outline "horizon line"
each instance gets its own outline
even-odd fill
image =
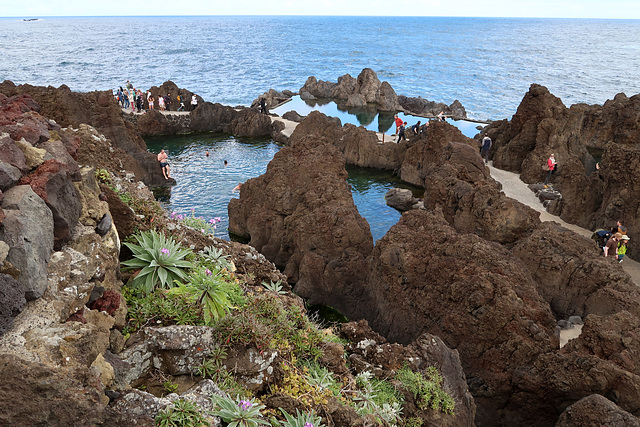
[[[636,21],[640,20],[639,18],[588,17],[545,16],[488,16],[450,15],[379,15],[322,15],[300,14],[275,14],[271,15],[231,14],[222,15],[200,14],[195,15],[191,14],[175,14],[171,15],[161,14],[156,15],[16,15],[0,17],[0,19],[8,19],[12,18],[23,19],[64,18],[137,18],[176,17],[269,17],[273,18],[278,17],[313,17],[320,18],[327,17],[375,18],[459,18],[482,19],[561,19],[586,20],[607,20]]]

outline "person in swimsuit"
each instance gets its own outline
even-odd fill
[[[168,160],[168,156],[163,148],[160,153],[157,155],[157,159],[160,163],[161,168],[165,179],[167,179],[171,178],[170,176]]]

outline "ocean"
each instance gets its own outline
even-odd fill
[[[204,17],[56,17],[30,21],[14,18],[0,18],[0,80],[37,85],[67,86],[76,91],[108,90],[123,85],[127,79],[142,90],[169,80],[202,96],[205,100],[230,105],[246,105],[269,89],[297,91],[309,76],[331,81],[346,73],[356,77],[363,68],[370,67],[400,94],[448,103],[458,99],[464,105],[470,118],[481,120],[511,118],[532,82],[544,85],[567,105],[580,102],[601,104],[622,91],[630,96],[640,92],[640,20],[533,19],[525,18],[367,17],[209,16]]]

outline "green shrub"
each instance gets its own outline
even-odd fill
[[[205,427],[209,425],[208,421],[199,411],[196,405],[189,401],[180,399],[174,402],[173,405],[158,413],[155,419],[155,427]]]
[[[435,367],[429,367],[424,371],[424,375],[419,372],[414,372],[406,365],[396,373],[396,379],[400,381],[405,388],[412,393],[417,402],[419,408],[422,410],[429,408],[449,414],[454,414],[455,402],[442,388],[443,382],[442,377]]]
[[[353,399],[356,411],[361,415],[371,414],[379,420],[383,420],[387,423],[394,424],[399,420],[404,402],[402,395],[388,381],[377,379],[369,372],[364,371],[356,376],[356,383],[359,388],[356,395]]]
[[[131,288],[126,286],[122,288],[123,294],[127,302],[128,311],[127,316],[128,321],[123,333],[130,334],[147,325],[159,326],[180,325],[204,325],[204,320],[200,309],[194,305],[188,298],[178,295],[167,295],[166,291],[158,289],[147,295],[135,293]]]
[[[213,396],[212,401],[217,409],[212,412],[214,415],[218,416],[225,422],[229,423],[227,427],[256,427],[260,425],[270,425],[264,420],[260,411],[266,407],[257,403],[251,399],[234,399],[227,397]]]
[[[293,353],[301,358],[308,359],[317,359],[321,354],[319,347],[323,340],[323,335],[313,323],[306,317],[303,309],[297,306],[286,306],[274,293],[262,293],[247,300],[246,304],[240,306],[229,315],[222,318],[214,326],[217,342],[234,343],[240,343],[248,346],[253,345],[260,351],[268,349],[278,350],[282,354]]]
[[[188,276],[185,270],[193,267],[192,263],[183,258],[193,253],[191,250],[183,248],[171,238],[167,238],[153,230],[147,232],[143,232],[136,236],[138,244],[124,243],[133,253],[133,259],[121,263],[130,269],[141,269],[137,275],[130,280],[130,285],[134,288],[140,290],[146,294],[151,293],[158,285],[163,288],[170,288],[174,280],[183,280]]]

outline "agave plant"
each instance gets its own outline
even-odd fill
[[[258,404],[254,401],[249,399],[234,399],[227,397],[214,396],[213,400],[218,409],[213,411],[213,414],[219,417],[224,421],[228,423],[228,427],[257,427],[260,425],[271,425],[262,418],[261,410],[265,408],[265,405]]]
[[[283,427],[324,427],[324,424],[321,423],[321,417],[315,415],[314,410],[309,413],[300,412],[296,408],[296,416],[294,417],[287,413],[284,409],[280,408],[284,415],[286,420],[285,422],[280,421],[280,425]]]
[[[168,294],[181,295],[186,296],[191,299],[202,308],[205,323],[208,324],[224,316],[226,312],[232,305],[229,299],[229,293],[233,284],[227,282],[224,278],[219,275],[219,271],[213,272],[205,267],[201,267],[192,271],[188,277],[188,284],[182,284],[169,290]]]
[[[208,246],[198,253],[204,258],[215,266],[219,267],[222,269],[226,268],[228,271],[233,272],[236,270],[234,263],[228,259],[230,255],[223,255],[222,249],[219,249],[212,246]]]
[[[264,281],[263,280],[262,285],[266,290],[282,295],[286,294],[287,292],[283,290],[282,280],[279,280],[276,282],[271,281],[268,283]]]
[[[186,269],[193,268],[193,264],[183,258],[193,252],[183,248],[171,238],[167,238],[163,235],[152,230],[135,236],[138,244],[124,243],[133,253],[134,258],[121,263],[130,269],[140,269],[139,273],[129,281],[132,287],[141,290],[146,294],[151,293],[158,285],[163,288],[169,288],[175,280],[184,280],[187,276]]]

